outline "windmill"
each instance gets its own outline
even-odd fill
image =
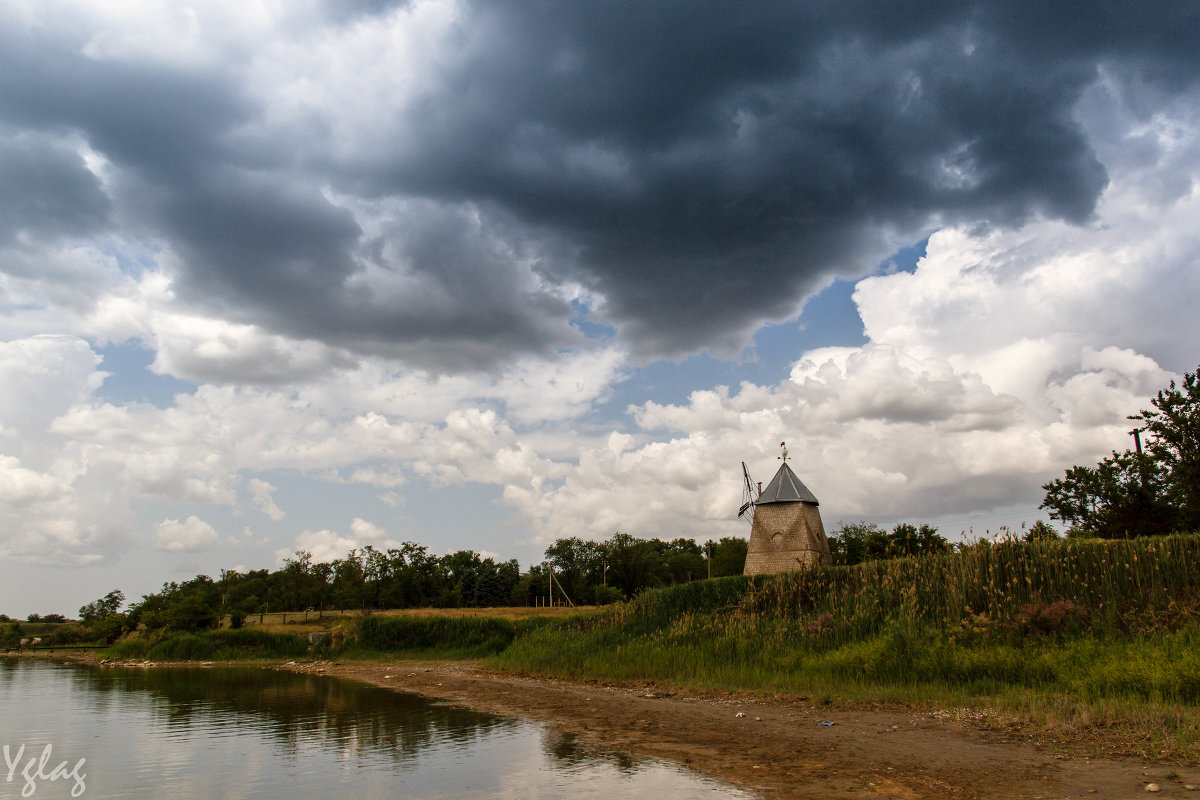
[[[830,551],[818,508],[818,500],[791,469],[786,442],[780,442],[780,466],[774,477],[765,488],[751,481],[747,468],[743,461],[743,503],[737,516],[751,519],[751,530],[744,573],[748,575],[785,572],[830,562]]]
[[[761,484],[758,485],[758,491],[755,490],[755,485],[751,479],[744,461],[742,463],[744,483],[743,482],[742,503],[738,512],[738,518],[745,516],[748,522],[753,522],[753,515],[754,503],[761,491]]]
[[[745,462],[741,462],[743,471],[743,482],[742,503],[738,512],[738,518],[745,516],[748,522],[753,523],[754,505],[757,499],[762,495],[762,483],[755,484],[752,480]],[[782,453],[779,460],[788,461],[788,451],[785,442],[780,442]]]

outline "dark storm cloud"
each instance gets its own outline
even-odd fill
[[[317,106],[285,125],[238,91],[240,63],[186,70],[92,61],[78,54],[85,34],[9,32],[0,47],[0,103],[6,122],[33,130],[77,130],[120,171],[119,202],[184,257],[183,294],[195,302],[293,334],[455,366],[478,365],[568,342],[570,308],[553,287],[571,279],[596,290],[630,346],[650,355],[737,348],[763,319],[790,316],[804,296],[830,277],[868,272],[895,236],[918,238],[933,225],[956,222],[1017,226],[1036,214],[1078,223],[1088,220],[1107,179],[1072,112],[1099,72],[1171,93],[1193,88],[1197,74],[1194,4],[1060,6],[1041,3],[501,3],[468,5],[421,74],[394,76],[419,90],[349,124]],[[411,5],[364,2],[324,18],[331,28],[378,24],[413,11]],[[376,86],[342,88],[384,98]]]
[[[436,89],[410,108],[406,129],[421,139],[391,160],[362,169],[356,190],[383,194],[413,189],[434,197],[484,197],[527,221],[551,228],[582,247],[582,259],[558,269],[602,292],[633,345],[656,353],[737,342],[763,318],[793,314],[798,300],[833,273],[861,274],[886,254],[885,233],[917,235],[932,225],[965,220],[1015,226],[1036,213],[1082,223],[1091,213],[1107,179],[1071,113],[1102,60],[1121,59],[1195,77],[1190,49],[1163,50],[1180,20],[1164,19],[1161,28],[1115,15],[1059,19],[1041,7],[868,4],[513,4],[481,4],[465,35],[462,60],[442,74]]]
[[[108,219],[109,203],[96,178],[87,168],[76,148],[50,137],[40,137],[22,133],[9,135],[0,127],[0,244],[13,243],[16,238],[53,241],[63,237],[83,236],[102,229]],[[5,271],[5,264],[0,261],[0,269]]]

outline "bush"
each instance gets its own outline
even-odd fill
[[[1015,619],[1008,627],[1021,635],[1058,636],[1069,633],[1079,632],[1085,629],[1089,615],[1088,609],[1069,600],[1061,600],[1051,603],[1040,601],[1023,605]]]
[[[217,631],[207,635],[216,649],[216,658],[223,660],[235,660],[243,658],[292,658],[306,656],[309,651],[308,642],[293,634],[273,633],[243,628],[243,629]]]
[[[115,644],[106,651],[106,654],[111,657],[125,659],[136,659],[145,658],[150,648],[151,644],[148,640],[140,638],[136,638],[123,641]]]
[[[624,598],[622,592],[616,587],[604,585],[595,586],[594,595],[594,603],[597,605],[606,605],[622,601]]]
[[[516,637],[516,627],[512,622],[496,618],[464,617],[390,617],[370,616],[358,623],[357,644],[362,649],[390,652],[424,652],[471,657],[478,657],[497,653],[505,649]]]
[[[216,649],[210,638],[187,633],[172,636],[153,646],[145,656],[151,660],[160,661],[177,661],[212,660]]]
[[[146,658],[157,661],[215,661],[303,657],[310,651],[307,642],[297,636],[245,629],[217,631],[199,634],[178,633],[156,642],[151,639],[137,638],[118,643],[107,651],[110,656],[120,658]]]

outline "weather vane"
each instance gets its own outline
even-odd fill
[[[786,443],[781,441],[780,445],[782,453],[778,460],[781,460],[785,462],[788,460],[788,451],[786,445]]]

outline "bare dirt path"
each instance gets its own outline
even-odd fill
[[[825,706],[805,698],[767,697],[649,686],[622,686],[572,682],[500,673],[466,662],[403,662],[380,664],[322,662],[290,665],[285,668],[348,678],[441,699],[477,709],[535,720],[589,744],[681,762],[705,774],[756,790],[769,798],[971,798],[1005,800],[1048,798],[1199,797],[1200,769],[1149,764],[1134,759],[1091,759],[1069,747],[1056,749],[986,730],[937,711],[864,710]]]

